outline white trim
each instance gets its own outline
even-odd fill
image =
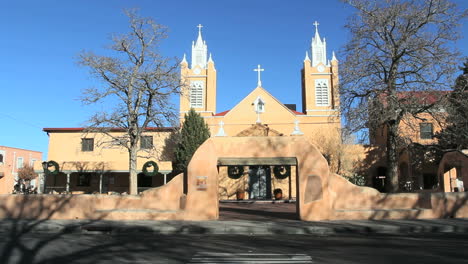
[[[313,110],[308,109],[305,111],[314,112],[319,112],[334,111],[340,111],[337,109],[331,109],[327,110],[323,109],[319,109]]]
[[[223,118],[226,116],[222,115],[224,116],[206,116],[202,118]]]
[[[195,110],[195,112],[200,113],[215,113],[212,111],[199,111]],[[180,113],[187,113],[190,111],[180,111]]]
[[[302,116],[309,117],[329,117],[333,116],[335,117],[339,117],[340,115],[335,114],[333,115],[304,115]]]

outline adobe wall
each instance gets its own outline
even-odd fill
[[[297,162],[297,201],[296,205],[300,219],[308,221],[366,219],[409,219],[459,217],[468,217],[468,193],[414,193],[384,194],[368,187],[360,187],[352,184],[341,176],[330,173],[326,160],[305,137],[238,137],[234,138],[210,138],[196,151],[188,167],[188,192],[186,197],[183,193],[183,177],[179,174],[166,185],[143,192],[140,196],[100,195],[0,195],[0,218],[68,219],[142,220],[216,220],[219,216],[219,199],[218,184],[219,180],[218,163],[219,158],[264,158],[285,157],[296,158]]]
[[[183,220],[184,216],[183,212],[180,208],[180,199],[183,195],[183,179],[182,175],[178,175],[167,184],[162,187],[154,188],[144,192],[140,196],[100,195],[0,195],[0,218],[45,219],[84,219],[109,220]]]

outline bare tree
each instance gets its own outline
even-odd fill
[[[109,48],[114,56],[101,56],[88,52],[81,53],[79,57],[79,63],[89,68],[92,75],[102,82],[102,87],[87,89],[81,99],[83,103],[87,105],[106,101],[107,105],[105,110],[95,113],[90,119],[87,131],[92,132],[104,133],[113,139],[115,144],[122,146],[128,150],[129,156],[130,187],[128,192],[133,195],[137,194],[137,160],[142,133],[148,130],[149,126],[163,127],[169,124],[173,125],[177,118],[175,107],[170,102],[171,96],[180,92],[181,85],[177,62],[161,55],[158,49],[161,41],[167,37],[167,28],[148,18],[140,18],[135,10],[126,10],[125,14],[129,17],[130,32],[112,37],[112,44]],[[117,128],[122,130],[124,135],[117,135],[109,133]]]
[[[436,105],[441,93],[436,91],[448,90],[453,83],[452,79],[456,70],[456,65],[459,61],[459,54],[453,43],[461,36],[458,31],[460,21],[467,17],[467,12],[458,10],[456,5],[446,0],[342,0],[357,11],[349,18],[346,27],[351,33],[349,42],[344,46],[345,59],[341,66],[341,92],[347,127],[354,132],[367,129],[371,132],[380,129],[386,130],[387,184],[388,191],[396,191],[398,187],[398,153],[399,125],[405,117],[420,118],[422,113],[430,113],[437,110]]]

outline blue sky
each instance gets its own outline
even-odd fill
[[[0,43],[0,101],[2,105],[0,113],[0,145],[37,150],[47,153],[48,137],[41,129],[45,127],[81,127],[93,111],[92,107],[81,105],[78,99],[82,90],[99,83],[92,79],[87,70],[77,65],[77,54],[83,50],[91,50],[102,54],[111,34],[127,31],[128,20],[121,10],[134,7],[140,8],[140,15],[153,17],[157,22],[170,27],[169,38],[162,44],[162,53],[167,56],[182,57],[183,53],[190,54],[191,42],[197,38],[197,24],[203,24],[203,36],[213,57],[218,74],[217,113],[230,109],[256,86],[257,76],[253,69],[260,63],[265,70],[262,75],[262,86],[284,103],[296,103],[301,110],[301,88],[300,71],[306,51],[310,49],[310,42],[315,30],[313,24],[316,19],[320,24],[319,29],[321,36],[327,38],[328,58],[334,49],[340,61],[340,48],[346,43],[347,33],[344,28],[346,18],[352,11],[337,0],[296,0],[292,1],[276,0],[244,0],[230,1],[210,0],[188,1],[174,0],[170,1],[154,0],[86,0],[74,1],[52,0],[17,0],[0,3],[0,31],[2,35]],[[464,56],[468,56],[468,24],[465,20],[462,30],[464,37],[457,44]],[[468,0],[456,0],[461,8],[468,8]]]

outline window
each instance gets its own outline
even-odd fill
[[[77,186],[90,186],[91,178],[91,174],[89,173],[80,173],[78,176],[78,181]]]
[[[0,154],[0,163],[3,163],[4,162],[4,158],[3,154]]]
[[[24,164],[24,160],[23,157],[18,157],[17,160],[17,167],[18,169],[23,168]]]
[[[432,139],[433,137],[433,127],[432,123],[420,123],[420,138],[423,139]]]
[[[320,79],[322,80],[315,80],[315,88],[316,86],[315,93],[316,105],[319,106],[328,106],[329,104],[329,99],[328,84],[328,80],[324,79]]]
[[[30,162],[30,166],[33,167],[34,167],[34,165],[36,161],[36,159],[31,159]]]
[[[203,81],[192,81],[190,85],[190,95],[189,93],[190,99],[190,106],[193,108],[199,108],[203,107],[203,91],[204,85]]]
[[[142,136],[141,139],[140,144],[140,148],[143,149],[149,149],[153,148],[153,137],[151,136]]]
[[[92,138],[83,138],[82,141],[82,151],[93,151],[94,149],[94,139]]]

